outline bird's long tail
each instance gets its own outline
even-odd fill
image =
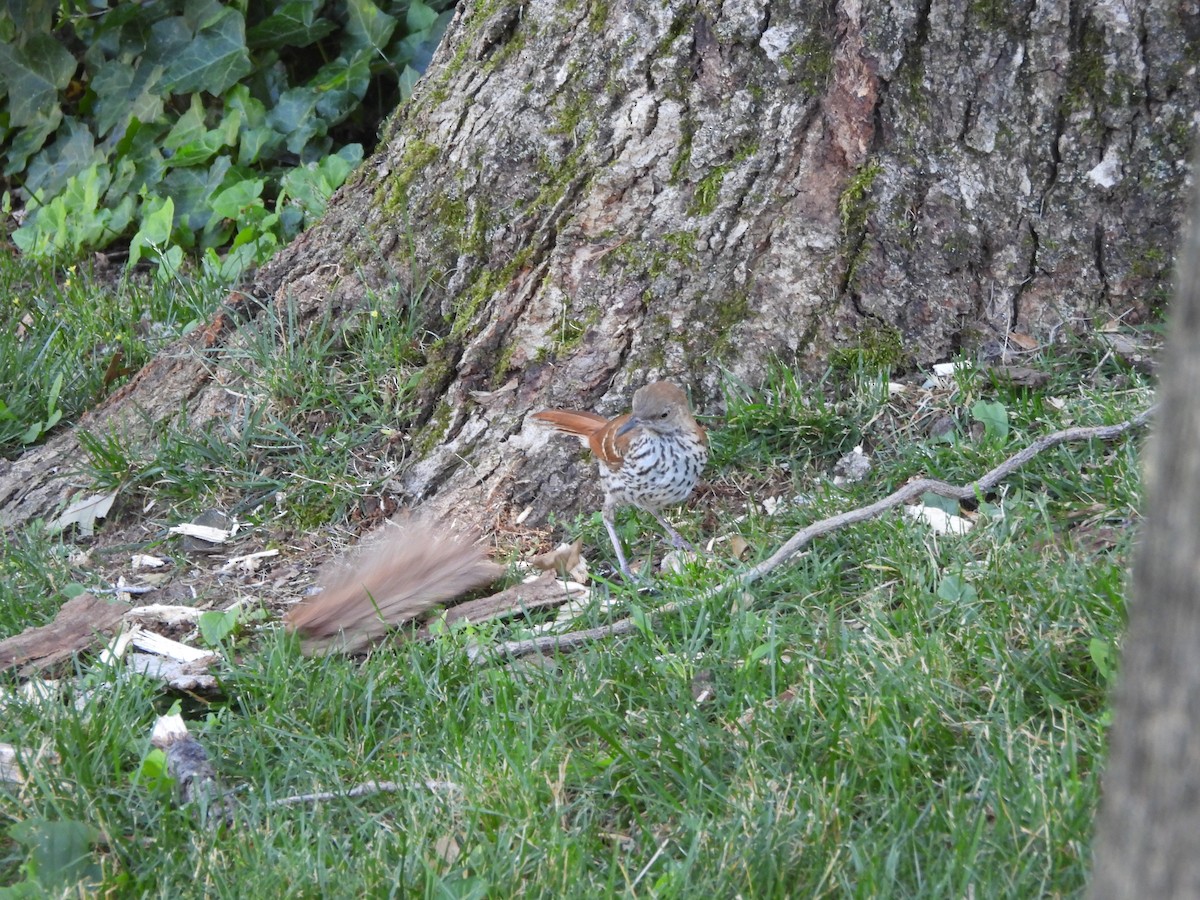
[[[489,560],[483,547],[474,536],[417,518],[390,523],[376,536],[369,537],[349,556],[330,565],[321,573],[322,592],[297,604],[285,617],[286,627],[302,636],[304,653],[313,654],[338,650],[348,653],[363,653],[390,628],[412,620],[438,605],[498,580],[506,568]]]
[[[579,411],[557,410],[548,410],[532,414],[532,418],[536,420],[549,425],[561,432],[573,435],[580,438],[586,443],[592,434],[598,431],[606,425],[608,421],[605,417],[592,413]]]

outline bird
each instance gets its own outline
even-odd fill
[[[676,546],[691,547],[661,515],[662,508],[684,502],[691,496],[708,458],[706,431],[695,421],[685,392],[673,383],[658,381],[646,384],[634,393],[631,412],[610,420],[596,413],[558,409],[535,412],[532,419],[578,438],[597,457],[600,480],[604,493],[602,519],[615,551],[622,575],[634,580],[615,528],[615,510],[627,504],[650,512],[671,537]]]

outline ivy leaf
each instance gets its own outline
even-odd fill
[[[237,161],[240,165],[252,165],[260,161],[264,157],[272,157],[283,143],[283,137],[265,124],[265,111],[263,115],[264,124],[259,125],[245,124],[239,133]]]
[[[99,879],[101,872],[91,847],[102,837],[94,827],[82,822],[68,819],[50,820],[43,818],[30,818],[14,823],[8,830],[9,837],[29,848],[38,881],[52,889],[54,896],[63,893],[64,889],[83,881],[91,882]]]
[[[252,165],[264,156],[272,156],[282,144],[282,137],[267,125],[268,118],[265,105],[251,94],[247,86],[240,84],[230,90],[225,98],[225,109],[240,114],[241,122],[237,135],[237,160],[240,165]]]
[[[96,155],[94,138],[87,126],[75,119],[68,117],[64,122],[54,143],[37,155],[27,166],[24,189],[31,195],[40,199],[59,193],[70,178],[84,170],[94,162]]]
[[[292,169],[281,180],[282,192],[302,211],[305,218],[310,221],[323,214],[330,196],[345,180],[362,158],[363,153],[361,145],[353,144],[342,148],[338,153],[327,157],[320,162]]]
[[[438,18],[438,12],[420,0],[411,0],[406,17],[407,28],[410,33],[420,33],[432,28]]]
[[[76,69],[76,62],[71,53],[48,34],[32,34],[20,47],[5,42],[0,44],[0,84],[7,86],[9,123],[13,128],[36,124],[47,109],[58,104],[58,92],[67,86]]]
[[[167,129],[165,121],[145,122],[134,116],[129,122],[121,139],[117,142],[114,155],[124,163],[133,163],[134,171],[130,174],[123,166],[119,166],[117,179],[127,179],[126,184],[131,185],[156,184],[162,179],[166,164],[161,149],[161,142]]]
[[[309,85],[318,92],[316,111],[331,124],[338,122],[352,111],[365,94],[370,83],[369,51],[361,51],[348,61],[343,56],[323,67]]]
[[[152,33],[148,26],[165,16],[169,9],[165,6],[150,7],[137,3],[121,3],[109,7],[103,14],[77,18],[75,22],[76,36],[84,47],[83,60],[86,67],[93,70],[99,69],[105,61],[119,58],[129,63],[146,55],[151,46],[149,42]],[[183,32],[182,39],[185,44],[190,38],[190,33]]]
[[[181,16],[172,16],[155,22],[151,27],[149,39],[146,43],[144,59],[152,64],[168,67],[173,61],[178,60],[193,41],[193,33],[186,20]]]
[[[205,163],[225,147],[236,143],[241,121],[241,112],[235,109],[227,110],[218,128],[209,130],[204,127],[205,114],[199,94],[192,94],[192,108],[181,117],[166,138],[163,146],[175,151],[171,158],[171,165],[175,167],[187,167]]]
[[[11,142],[7,154],[8,164],[4,167],[3,174],[8,177],[25,171],[29,157],[38,152],[43,146],[46,140],[59,126],[63,118],[62,109],[56,104],[40,112],[36,121],[21,129]]]
[[[52,27],[54,13],[59,9],[59,4],[50,0],[25,0],[25,2],[8,2],[7,10],[19,32],[26,34],[37,33],[48,33]]]
[[[320,162],[320,167],[335,189],[340,186],[354,169],[361,163],[364,153],[362,145],[356,143],[346,145]]]
[[[984,425],[985,434],[990,440],[1004,441],[1009,435],[1009,421],[1007,411],[1003,404],[997,402],[980,400],[972,405],[971,412],[974,419]]]
[[[972,604],[978,600],[978,593],[975,587],[962,577],[958,575],[948,575],[940,583],[936,592],[939,599],[958,604]]]
[[[164,249],[169,240],[174,219],[174,201],[170,196],[163,198],[151,198],[144,204],[140,229],[134,236],[130,244],[128,265],[131,269],[142,257],[149,255],[146,250],[159,250]]]
[[[245,41],[245,24],[243,16],[238,10],[227,7],[208,19],[211,23],[202,28],[179,56],[168,64],[164,79],[166,89],[172,93],[185,93],[197,91],[206,91],[213,94],[222,94],[252,70]]]
[[[398,69],[406,65],[412,67],[417,77],[426,70],[453,14],[448,12],[438,16],[430,28],[419,31],[412,31],[392,44],[387,53],[388,60]]]
[[[217,647],[235,628],[238,622],[238,608],[223,611],[211,610],[201,614],[198,620],[198,625],[203,641],[210,647]]]
[[[103,137],[118,131],[123,132],[131,119],[136,118],[144,122],[158,119],[164,113],[163,97],[152,91],[163,71],[161,66],[148,64],[135,67],[125,60],[111,60],[99,67],[91,80],[91,87],[96,95],[94,113],[98,136]]]
[[[192,93],[190,100],[190,106],[185,112],[181,114],[164,139],[161,146],[168,150],[175,150],[187,144],[199,140],[205,132],[205,112],[200,93]]]
[[[270,15],[247,32],[247,42],[253,48],[269,47],[276,49],[287,47],[302,47],[310,45],[336,30],[336,25],[327,19],[315,17],[320,4],[307,0],[292,0],[283,4]]]
[[[410,99],[415,86],[420,79],[421,73],[415,69],[410,65],[406,65],[399,79],[399,86],[402,100],[406,101]]]
[[[266,182],[262,179],[246,179],[237,182],[214,195],[211,201],[211,207],[214,215],[236,221],[242,218],[247,207],[262,205],[261,196]]]
[[[347,19],[346,29],[349,39],[348,48],[354,50],[366,48],[379,52],[386,46],[397,23],[396,19],[380,10],[371,0],[348,0],[346,5]]]
[[[192,247],[198,234],[207,231],[210,222],[214,221],[210,200],[212,196],[221,186],[232,165],[230,157],[224,154],[216,157],[207,168],[195,167],[173,169],[162,181],[162,191],[175,199],[177,221],[180,226],[177,235],[185,246]]]
[[[171,157],[171,165],[179,168],[201,165],[213,158],[227,143],[219,131],[208,131],[197,140],[184,145]]]
[[[286,146],[293,153],[300,154],[313,137],[324,135],[327,131],[327,123],[316,114],[316,107],[321,98],[318,92],[311,87],[301,86],[284,92],[268,116],[268,121],[272,128],[286,137]]]
[[[923,506],[940,510],[951,516],[959,516],[962,511],[960,503],[957,499],[953,499],[929,492],[922,494],[921,502]]]
[[[131,782],[153,793],[168,796],[174,784],[174,780],[168,775],[166,755],[161,749],[152,748],[143,759],[137,770],[131,776]]]

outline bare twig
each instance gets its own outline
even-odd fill
[[[869,520],[929,493],[960,500],[974,499],[989,491],[1038,454],[1059,444],[1089,440],[1111,440],[1147,423],[1156,410],[1152,406],[1128,421],[1114,425],[1068,428],[1043,436],[969,484],[958,486],[935,479],[924,478],[909,482],[886,497],[869,505],[844,512],[810,524],[796,533],[766,560],[683,602],[666,604],[653,611],[655,615],[673,612],[685,605],[694,605],[736,588],[746,587],[788,561],[816,538],[850,525]],[[475,662],[483,662],[493,655],[515,657],[552,651],[565,652],[603,638],[626,634],[637,628],[632,618],[624,618],[607,625],[580,631],[504,643],[474,657]]]
[[[288,806],[306,803],[314,803],[341,798],[353,798],[377,793],[402,791],[412,786],[410,784],[388,781],[369,781],[344,791],[324,791],[290,796],[276,799],[270,802],[269,806]],[[457,784],[448,781],[426,780],[423,785],[431,792],[459,793],[461,789]]]
[[[181,716],[174,714],[158,717],[152,730],[151,743],[166,753],[167,773],[176,781],[178,798],[181,804],[197,803],[201,822],[215,828],[232,824],[235,818],[234,790],[227,790],[220,782],[206,750],[191,734]],[[287,796],[267,802],[267,807],[284,807],[344,798],[355,798],[379,793],[400,791],[410,788],[413,784],[390,781],[369,781],[342,790],[317,792]],[[463,790],[456,782],[428,779],[422,783],[429,792],[460,795]],[[0,764],[4,763],[3,749],[8,745],[0,745]]]

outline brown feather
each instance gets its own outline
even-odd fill
[[[286,627],[300,635],[306,655],[339,651],[351,654],[364,652],[390,628],[416,618],[435,607],[468,592],[488,585],[503,575],[505,568],[487,559],[483,546],[471,536],[415,518],[387,526],[379,535],[368,538],[346,558],[326,567],[321,574],[322,592],[297,604],[285,617]]]
[[[578,437],[602,463],[611,468],[619,466],[623,460],[629,442],[628,435],[617,436],[617,432],[631,418],[629,413],[610,420],[597,414],[583,411],[549,410],[532,414],[532,418],[550,425],[559,431]]]
[[[532,418],[550,425],[559,431],[579,437],[585,440],[608,423],[608,419],[595,413],[580,411],[556,410],[548,410],[532,414]]]

